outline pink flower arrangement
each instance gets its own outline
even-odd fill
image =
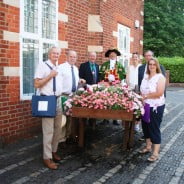
[[[69,99],[65,102],[65,106],[66,114],[69,115],[72,113],[72,106],[88,108],[99,109],[104,109],[121,110],[125,110],[128,112],[133,112],[136,116],[137,118],[144,114],[144,109],[141,97],[129,89],[128,86],[108,86],[110,87],[95,85],[87,88],[87,90],[79,89],[74,96]]]

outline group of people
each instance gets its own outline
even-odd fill
[[[88,56],[88,61],[80,65],[79,70],[76,65],[77,59],[77,52],[70,50],[67,54],[67,61],[59,65],[58,64],[58,60],[62,51],[56,47],[49,48],[48,56],[48,60],[39,64],[36,70],[34,81],[34,85],[39,91],[40,95],[57,95],[57,115],[53,118],[42,118],[43,144],[43,161],[46,166],[51,169],[57,169],[59,165],[56,163],[62,159],[57,153],[58,145],[60,142],[64,142],[71,136],[71,121],[67,121],[66,125],[61,126],[62,118],[62,109],[60,96],[68,96],[75,92],[80,84],[86,84],[90,85],[95,84],[101,81],[118,80],[122,81],[123,79],[133,90],[136,88],[140,89],[140,93],[142,96],[144,102],[150,104],[150,123],[142,121],[142,127],[145,139],[146,139],[146,147],[139,153],[144,153],[151,152],[153,147],[153,153],[149,159],[150,161],[154,161],[158,159],[159,150],[161,141],[160,124],[162,120],[165,105],[165,97],[164,93],[165,89],[165,73],[164,69],[153,56],[153,52],[149,51],[145,52],[145,62],[147,63],[141,65],[138,54],[134,53],[132,57],[132,60],[126,75],[124,68],[121,63],[117,61],[117,57],[122,54],[116,49],[109,49],[104,55],[109,59],[100,66],[96,62],[97,56],[95,52],[90,52]],[[56,91],[53,91],[53,78],[55,79]],[[136,126],[139,126],[138,122]]]

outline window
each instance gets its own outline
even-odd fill
[[[52,46],[57,45],[58,33],[58,18],[57,20],[58,7],[57,0],[21,0],[20,19],[20,57],[21,65],[20,91],[20,95],[23,100],[27,99],[31,99],[31,97],[34,92],[33,80],[36,66],[40,62],[46,61],[49,58],[47,57],[48,49]]]
[[[39,53],[38,41],[29,39],[23,39],[23,46],[22,50],[23,60],[23,67],[22,65],[23,71],[23,94],[27,94],[34,93],[33,81],[32,79],[34,75],[34,69],[36,64],[37,66],[38,58],[38,51]]]
[[[119,60],[125,68],[127,71],[128,63],[129,65],[130,51],[130,28],[125,26],[121,24],[118,24],[118,49],[121,53],[121,57],[120,55]]]

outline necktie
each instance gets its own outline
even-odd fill
[[[76,90],[76,82],[74,72],[73,66],[71,66],[72,78],[72,92],[75,92]]]
[[[93,79],[93,83],[96,84],[96,71],[95,64],[92,64],[92,69]]]

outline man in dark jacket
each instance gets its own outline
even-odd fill
[[[144,77],[145,72],[146,74],[147,68],[147,63],[153,56],[154,58],[154,53],[150,50],[149,50],[145,52],[144,55],[144,56],[146,63],[141,65],[138,69],[138,84],[140,90],[141,83]],[[161,70],[163,75],[165,76],[165,69],[161,64],[160,66]]]
[[[82,79],[86,80],[86,84],[90,85],[95,84],[97,84],[99,81],[99,65],[96,64],[96,52],[89,52],[89,60],[86,62],[81,64],[79,70],[79,77]],[[91,119],[88,120],[89,124],[93,127],[94,130],[96,123],[96,119],[91,118]]]
[[[80,78],[84,79],[86,80],[86,84],[92,85],[93,84],[97,84],[99,81],[99,65],[96,64],[96,53],[94,52],[90,52],[89,55],[89,61],[86,62],[81,64],[79,70],[79,74]]]

